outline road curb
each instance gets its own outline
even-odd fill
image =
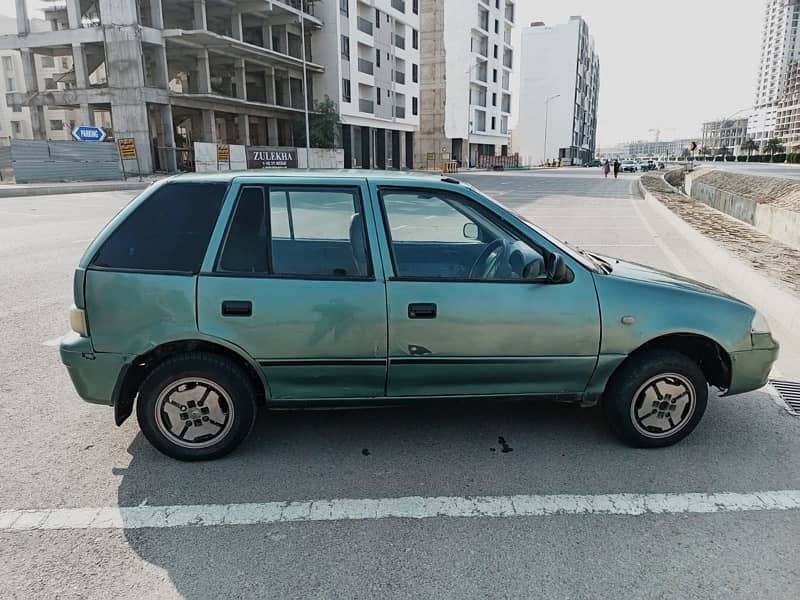
[[[118,191],[125,191],[144,190],[154,182],[151,181],[137,182],[121,182],[95,183],[88,185],[84,183],[66,184],[33,185],[28,187],[0,188],[0,198],[52,195],[56,195]]]

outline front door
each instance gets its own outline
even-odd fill
[[[395,186],[378,189],[379,203],[384,216],[386,259],[388,272],[387,295],[389,321],[389,372],[386,391],[389,396],[407,396],[577,394],[584,390],[596,365],[600,339],[600,326],[598,302],[591,273],[573,264],[573,281],[556,285],[546,280],[544,265],[551,253],[533,239],[513,229],[471,197],[442,190]]]
[[[198,315],[200,332],[238,344],[259,362],[266,375],[272,400],[331,398],[371,398],[384,396],[387,364],[385,287],[379,261],[371,254],[377,243],[364,224],[372,219],[364,182],[341,180],[336,185],[236,184],[222,213],[228,224],[219,244],[219,252],[211,250],[198,281]]]

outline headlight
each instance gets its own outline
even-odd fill
[[[765,316],[760,312],[756,311],[751,324],[751,334],[767,334],[771,332],[769,324]]]

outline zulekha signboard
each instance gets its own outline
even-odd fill
[[[106,139],[106,133],[102,128],[91,126],[82,125],[76,127],[72,132],[72,136],[78,141],[101,142]]]
[[[247,147],[247,163],[248,169],[277,168],[298,168],[298,163],[297,148],[291,148],[251,147]]]

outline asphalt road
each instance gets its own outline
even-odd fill
[[[0,263],[3,302],[0,313],[0,495],[0,598],[698,598],[796,598],[800,596],[800,510],[722,510],[720,506],[634,515],[619,508],[534,516],[430,516],[426,518],[356,518],[331,513],[323,520],[198,527],[127,524],[121,527],[12,530],[2,525],[2,510],[201,506],[334,499],[447,498],[545,496],[621,494],[676,494],[731,492],[758,496],[765,491],[800,490],[800,423],[763,392],[710,401],[706,416],[694,433],[679,445],[658,451],[633,450],[619,444],[606,429],[598,410],[547,404],[448,403],[434,406],[372,410],[263,413],[246,445],[225,460],[201,464],[177,463],[155,452],[142,437],[133,419],[117,429],[110,409],[83,403],[75,394],[53,346],[67,327],[72,271],[89,240],[133,195],[126,192],[0,200]],[[594,250],[674,270],[677,261],[700,274],[710,267],[678,245],[666,251],[674,235],[632,192],[633,176],[604,180],[597,170],[565,169],[560,171],[463,177],[561,237]]]

